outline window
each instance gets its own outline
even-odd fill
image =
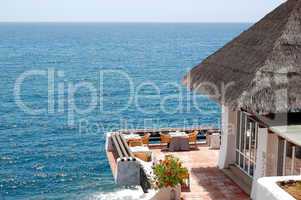
[[[279,148],[279,155],[282,156],[282,159],[279,159],[280,166],[282,169],[278,175],[288,176],[293,175],[300,175],[301,169],[301,148],[290,142],[286,140],[282,139],[279,140],[282,141],[283,148]],[[282,162],[282,166],[281,164]]]
[[[253,177],[256,165],[256,155],[257,145],[258,127],[258,123],[251,116],[244,112],[239,112],[238,115],[238,124],[236,142],[236,165],[249,176]]]

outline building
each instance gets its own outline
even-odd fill
[[[251,190],[258,178],[269,176],[277,176],[300,175],[301,165],[301,48],[301,1],[295,0],[288,0],[246,31],[195,67],[186,75],[183,81],[189,88],[200,92],[219,102],[222,108],[222,141],[219,162],[220,169],[241,171],[241,178]]]

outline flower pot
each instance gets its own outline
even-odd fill
[[[175,187],[166,187],[159,189],[157,193],[153,199],[151,200],[180,200],[181,196],[181,185],[179,185]]]

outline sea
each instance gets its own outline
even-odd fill
[[[49,199],[133,199],[137,195],[128,188],[120,188],[115,185],[105,152],[105,133],[121,129],[153,128],[207,126],[220,127],[220,108],[218,104],[202,94],[190,91],[181,82],[189,70],[252,25],[245,23],[0,23],[0,200],[32,199],[36,200]]]

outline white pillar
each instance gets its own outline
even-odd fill
[[[221,140],[221,146],[219,156],[218,167],[221,169],[228,168],[229,165],[235,163],[236,157],[235,149],[236,145],[236,140],[237,120],[237,111],[233,111],[228,108],[229,107],[222,106],[222,110],[221,121],[222,122],[221,127],[221,133],[222,131]]]
[[[256,184],[258,179],[265,176],[266,166],[266,162],[268,138],[268,129],[266,128],[259,128],[258,131],[258,142],[256,164],[256,168],[254,174],[253,180],[252,187],[251,195],[252,199],[256,199],[255,192],[256,194]]]

